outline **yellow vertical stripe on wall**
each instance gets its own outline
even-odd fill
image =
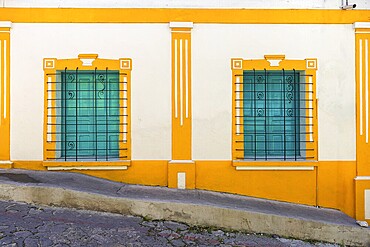
[[[172,160],[192,160],[191,147],[192,124],[191,105],[191,28],[171,28],[172,36],[172,110]]]
[[[0,83],[0,127],[2,123],[3,109],[2,111],[3,107],[2,109],[3,103],[3,98],[4,100],[3,94],[2,83]],[[3,42],[4,41],[0,40],[0,82],[2,82],[2,78],[1,80],[3,74],[2,72],[2,68],[3,60],[2,62],[3,58],[2,60],[3,54]]]
[[[356,46],[356,107],[356,129],[357,165],[357,176],[370,176],[370,162],[368,154],[370,153],[370,145],[369,141],[370,135],[370,102],[369,95],[370,85],[369,75],[370,71],[369,55],[370,49],[369,45],[370,33],[370,29],[363,29],[359,30],[356,30],[355,46]]]
[[[354,182],[355,188],[355,218],[358,220],[365,220],[365,207],[368,207],[364,198],[365,189],[366,190],[370,189],[370,180],[357,179],[370,176],[370,161],[369,157],[370,149],[370,125],[369,121],[370,115],[370,101],[369,97],[370,83],[370,65],[369,61],[370,57],[370,49],[369,45],[370,35],[370,28],[356,28],[355,33],[355,50],[356,72],[356,151],[356,177]],[[363,26],[368,26],[365,22]]]
[[[0,160],[10,160],[10,98],[10,62],[10,28],[1,28],[0,37]]]

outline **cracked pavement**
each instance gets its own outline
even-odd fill
[[[192,246],[283,246],[311,247],[309,246],[332,247],[340,245],[321,243],[312,243],[291,239],[287,239],[276,236],[268,236],[260,234],[252,234],[228,231],[212,228],[191,227],[185,224],[169,221],[150,221],[142,218],[108,213],[33,205],[24,203],[0,201],[0,245],[12,247],[29,246],[53,246],[57,247],[70,246]]]

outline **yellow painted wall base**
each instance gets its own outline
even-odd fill
[[[195,169],[195,162],[191,161],[183,162],[185,161],[170,161],[168,164],[168,187],[171,188],[179,188],[194,189],[196,188]]]
[[[167,161],[131,161],[131,166],[127,170],[121,171],[74,171],[81,173],[102,178],[124,183],[135,184],[147,185],[154,186],[167,186]]]
[[[0,169],[9,169],[13,168],[13,163],[8,161],[2,162],[4,161],[0,161]]]
[[[250,171],[237,171],[230,161],[196,161],[197,188],[202,189],[247,195],[250,196],[297,203],[309,205],[316,205],[316,175],[315,171],[258,171],[254,170]],[[274,166],[273,162],[270,164]],[[255,163],[250,164],[255,165]]]
[[[20,169],[37,170],[47,170],[47,168],[43,166],[43,161],[13,161],[13,168],[16,169]]]
[[[356,161],[336,161],[291,163],[281,162],[271,162],[268,166],[285,166],[285,170],[248,170],[238,171],[232,161],[186,161],[148,160],[142,161],[136,160],[131,163],[127,170],[72,170],[72,171],[124,183],[157,186],[167,186],[171,188],[178,188],[179,173],[185,174],[185,189],[199,189],[231,193],[274,200],[338,209],[352,217],[359,219],[364,219],[364,189],[370,189],[370,182],[357,181],[355,190]],[[13,168],[20,169],[47,170],[43,161],[14,161]],[[314,166],[314,170],[297,170],[296,167],[301,165]],[[249,165],[256,167],[256,163],[251,162]],[[289,170],[289,166],[293,167]]]
[[[370,193],[370,179],[366,179],[368,180],[355,180],[355,194],[356,192],[355,201],[356,206],[355,211],[355,218],[358,220],[366,220],[369,224],[370,222],[370,212],[366,212],[366,211],[370,211],[370,207],[369,202],[366,209],[365,191],[368,190]],[[368,201],[370,201],[369,199],[368,197]],[[368,215],[366,218],[366,214]]]
[[[319,162],[318,173],[318,205],[322,207],[339,209],[352,217],[356,216],[355,215],[355,200],[354,202],[355,194],[355,188],[354,179],[356,175],[356,161],[323,161]]]

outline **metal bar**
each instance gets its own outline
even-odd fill
[[[304,110],[311,109],[315,109],[312,107],[304,107],[302,108],[301,106],[300,108],[296,108],[299,109]],[[276,109],[280,109],[282,108],[271,107],[267,109],[273,109],[271,110]],[[246,109],[243,107],[236,107],[236,109]],[[246,108],[249,109],[257,109],[255,108]]]
[[[106,153],[106,161],[108,161],[108,143],[109,145],[108,140],[108,115],[109,111],[108,100],[109,94],[110,93],[106,92],[106,100],[105,98],[106,106],[106,116],[105,121],[106,119],[105,123],[106,127],[106,147],[105,145]],[[105,71],[106,73],[106,77],[105,82],[106,80],[106,86],[108,90],[109,90],[107,82],[108,82],[108,69],[107,67]]]
[[[127,98],[111,98],[111,100],[127,100]],[[48,99],[46,100],[55,101],[62,100],[62,98],[56,98],[52,99]],[[88,100],[93,100],[93,98],[85,98]],[[122,106],[120,107],[126,108],[128,107]],[[81,93],[81,90],[80,91]]]
[[[313,151],[313,149],[308,149],[305,148],[301,149],[298,150],[302,151]],[[241,149],[239,148],[235,150],[239,152],[240,152],[244,150],[245,149]],[[284,151],[284,149],[276,149],[273,151]],[[285,149],[288,151],[293,151],[296,149],[292,148],[294,149]],[[246,150],[253,151],[253,149],[252,149],[248,149]],[[288,157],[292,157],[288,155],[287,154],[286,158]],[[299,156],[300,158],[304,158],[303,156]],[[281,157],[280,159],[282,159]]]
[[[267,128],[267,121],[268,117],[267,106],[267,90],[268,82],[267,73],[266,69],[264,69],[265,73],[265,88],[264,86],[265,90],[265,160],[267,160],[268,156],[267,152],[268,142],[268,135],[267,136],[266,131],[268,134]]]
[[[122,115],[109,115],[112,116],[118,117],[121,116],[129,116],[126,114]],[[49,117],[60,117],[60,115],[46,115]],[[80,115],[80,117],[86,117],[90,115],[88,115]],[[97,115],[103,117],[106,115]]]
[[[91,107],[87,107],[80,106],[76,108],[80,109],[91,109]],[[48,109],[52,109],[61,108],[63,107],[48,107]],[[122,108],[119,106],[112,106],[114,107],[109,107],[112,108]],[[98,109],[103,109],[106,107],[95,107]],[[65,108],[70,108],[75,109],[75,107],[67,107]],[[92,100],[94,99],[92,98],[91,98]]]
[[[286,70],[282,69],[282,79],[283,95],[283,105],[284,112],[283,110],[284,122],[284,136],[283,134],[284,142],[284,160],[286,160],[286,151],[287,153],[286,146],[286,110],[285,103],[286,105],[286,100],[285,93],[286,95],[285,88],[285,71]]]
[[[256,116],[256,96],[256,72],[254,68],[253,71],[253,82],[254,87],[253,98],[253,102],[254,110],[252,116],[254,116],[254,156],[256,160],[257,154],[257,133]]]
[[[294,140],[295,150],[294,149],[295,157],[295,161],[297,158],[297,144],[296,140],[297,136],[296,137],[297,133],[296,119],[298,110],[295,108],[297,107],[296,105],[295,98],[297,97],[297,87],[296,82],[295,69],[293,69],[293,77],[294,85],[293,89],[294,93],[294,97],[295,95],[296,97],[293,98],[294,110]],[[298,97],[299,99],[299,94]]]
[[[76,142],[75,146],[76,150],[76,162],[78,159],[78,101],[79,97],[78,92],[79,92],[78,87],[79,87],[78,80],[78,66],[76,69],[76,115],[75,119],[76,123],[75,122],[76,132]]]
[[[296,142],[305,143],[311,143],[314,141],[304,140],[302,141],[298,141]],[[237,143],[247,142],[248,141],[236,140]],[[272,143],[278,143],[281,141],[276,141],[271,140],[271,141],[268,142]],[[264,143],[264,141],[262,140],[257,140],[257,142]],[[308,134],[311,132],[304,132],[301,134]],[[279,134],[283,134],[281,133],[276,133]],[[245,133],[240,133],[243,134]]]
[[[300,82],[296,84],[304,85],[303,84],[313,85],[315,83],[307,82]],[[277,84],[281,84],[279,83],[275,83],[274,82],[270,83],[272,85]],[[244,84],[240,82],[241,83],[236,82],[235,84]],[[247,84],[254,84],[252,83],[244,83]],[[54,82],[50,82],[48,83],[52,83]]]
[[[305,127],[310,126],[314,126],[314,124],[312,124],[306,123],[308,124],[304,123],[306,124],[298,124],[298,126],[307,126]],[[268,127],[273,126],[282,126],[278,124],[269,124],[266,126],[270,126]],[[286,126],[295,126],[292,124],[286,124]],[[59,125],[57,124],[51,124],[54,125]],[[90,124],[86,124],[84,125],[88,125]],[[239,124],[237,125],[241,125],[243,124]]]
[[[109,125],[127,125],[127,123],[112,123]],[[57,125],[62,125],[64,124],[53,123],[49,123],[46,125],[54,125],[52,126],[56,125],[59,126]],[[88,126],[93,126],[98,125],[94,123],[92,124],[83,124],[81,125]]]
[[[94,96],[93,103],[94,101],[94,123],[95,129],[94,127],[95,135],[95,159],[97,162],[98,154],[98,136],[97,131],[98,127],[96,126],[97,124],[97,81],[96,83],[97,68],[95,67],[93,78]]]
[[[67,137],[66,133],[67,125],[67,115],[66,113],[67,111],[65,107],[64,112],[64,157],[66,161],[67,155]],[[64,106],[66,106],[66,95],[67,77],[67,67],[65,68],[64,77],[64,90],[63,94],[64,98]],[[62,86],[63,88],[63,83]]]
[[[112,150],[127,150],[127,148],[111,148],[113,149],[109,149]],[[78,150],[83,151],[89,151],[92,149],[86,148],[81,148]],[[64,149],[59,149],[55,148],[57,149],[47,149],[47,151],[59,151]],[[96,149],[99,150],[106,150],[106,148],[102,148],[100,149]],[[94,155],[92,155],[96,157],[98,156]]]
[[[234,92],[238,93],[241,92],[254,92],[250,90],[235,90]],[[313,93],[313,91],[311,90],[300,90],[301,93]],[[269,89],[269,92],[281,92],[281,90],[272,90],[270,91]],[[270,85],[281,85],[278,83],[270,83]],[[300,83],[302,84],[297,84],[300,85],[310,85],[307,83]],[[252,85],[251,83],[246,83],[247,86],[249,84]]]
[[[75,134],[79,133],[80,134],[88,134],[92,132],[81,132],[83,131],[76,132],[78,131],[74,132],[69,131],[68,133],[71,134]],[[128,132],[119,131],[121,132],[111,131],[113,132],[108,131],[110,132],[106,132],[110,134],[111,133],[126,133]],[[47,134],[57,134],[62,133],[64,132],[47,132]]]
[[[86,157],[82,156],[80,156],[78,157],[79,161],[83,160],[88,161],[93,161],[90,156]],[[128,156],[121,156],[117,157],[111,157],[113,158],[109,160],[113,160],[112,161],[121,159],[128,158]],[[75,157],[76,156],[71,156],[65,161],[74,161]],[[61,159],[57,158],[47,158],[47,160],[51,160],[58,161]],[[98,161],[101,161],[105,159],[99,158]]]
[[[309,126],[313,126],[315,124],[296,124],[299,126],[305,126],[305,127]],[[269,124],[266,126],[271,127],[276,126],[277,127],[282,125],[276,124]],[[294,126],[294,124],[286,124],[286,126]],[[239,125],[241,125],[240,123]]]
[[[63,141],[49,141],[52,143],[58,143]],[[92,141],[79,141],[79,143],[84,143],[84,142],[88,143]],[[117,140],[121,142],[124,141],[123,139],[121,140]],[[81,149],[80,148],[80,150],[81,150]]]
[[[121,91],[119,90],[112,89],[110,90],[104,90],[104,91],[119,92]],[[57,92],[62,90],[58,90],[54,89],[56,90],[47,90],[47,92]],[[89,92],[92,90],[80,90],[80,92]],[[86,83],[79,83],[80,85],[84,84],[88,84]]]
[[[295,101],[304,102],[311,102],[314,100],[312,99],[299,99],[301,100],[297,100]],[[282,99],[277,99],[279,100],[269,100],[272,101],[278,101]],[[239,100],[234,100],[237,101]]]
[[[302,119],[306,119],[313,118],[313,116],[299,116],[296,118]],[[244,117],[242,116],[234,116],[237,117]],[[269,124],[269,126],[270,126],[270,125]]]
[[[313,77],[313,75],[309,74],[300,74],[296,76],[300,77]],[[267,72],[268,75],[270,75],[274,73],[275,72]],[[244,75],[236,74],[233,76],[242,76]],[[248,72],[245,74],[249,74],[252,75],[252,72]],[[265,70],[260,70],[258,71],[262,72]],[[294,74],[290,72],[288,75],[290,74],[290,75]]]

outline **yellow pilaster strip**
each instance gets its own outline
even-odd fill
[[[10,34],[11,22],[5,21],[0,23],[0,160],[10,160],[10,89],[10,39]]]
[[[354,23],[355,35],[355,43],[356,75],[356,151],[356,178],[354,178],[355,190],[355,216],[357,220],[367,220],[370,224],[370,218],[366,216],[366,212],[370,207],[365,198],[366,191],[370,191],[370,179],[368,179],[370,175],[370,161],[369,157],[370,149],[370,128],[369,124],[370,116],[370,97],[369,93],[370,87],[370,79],[369,75],[370,71],[369,63],[370,55],[370,22]]]
[[[355,23],[356,60],[356,105],[357,127],[356,125],[357,132],[356,136],[357,148],[357,176],[370,176],[370,161],[369,156],[370,150],[369,135],[370,137],[369,120],[370,115],[369,104],[369,92],[370,88],[369,85],[370,81],[369,78],[370,69],[369,71],[370,47],[370,23]]]
[[[192,160],[191,149],[192,123],[191,106],[191,31],[193,24],[188,22],[171,22],[170,26],[172,34],[172,110],[172,160]]]

